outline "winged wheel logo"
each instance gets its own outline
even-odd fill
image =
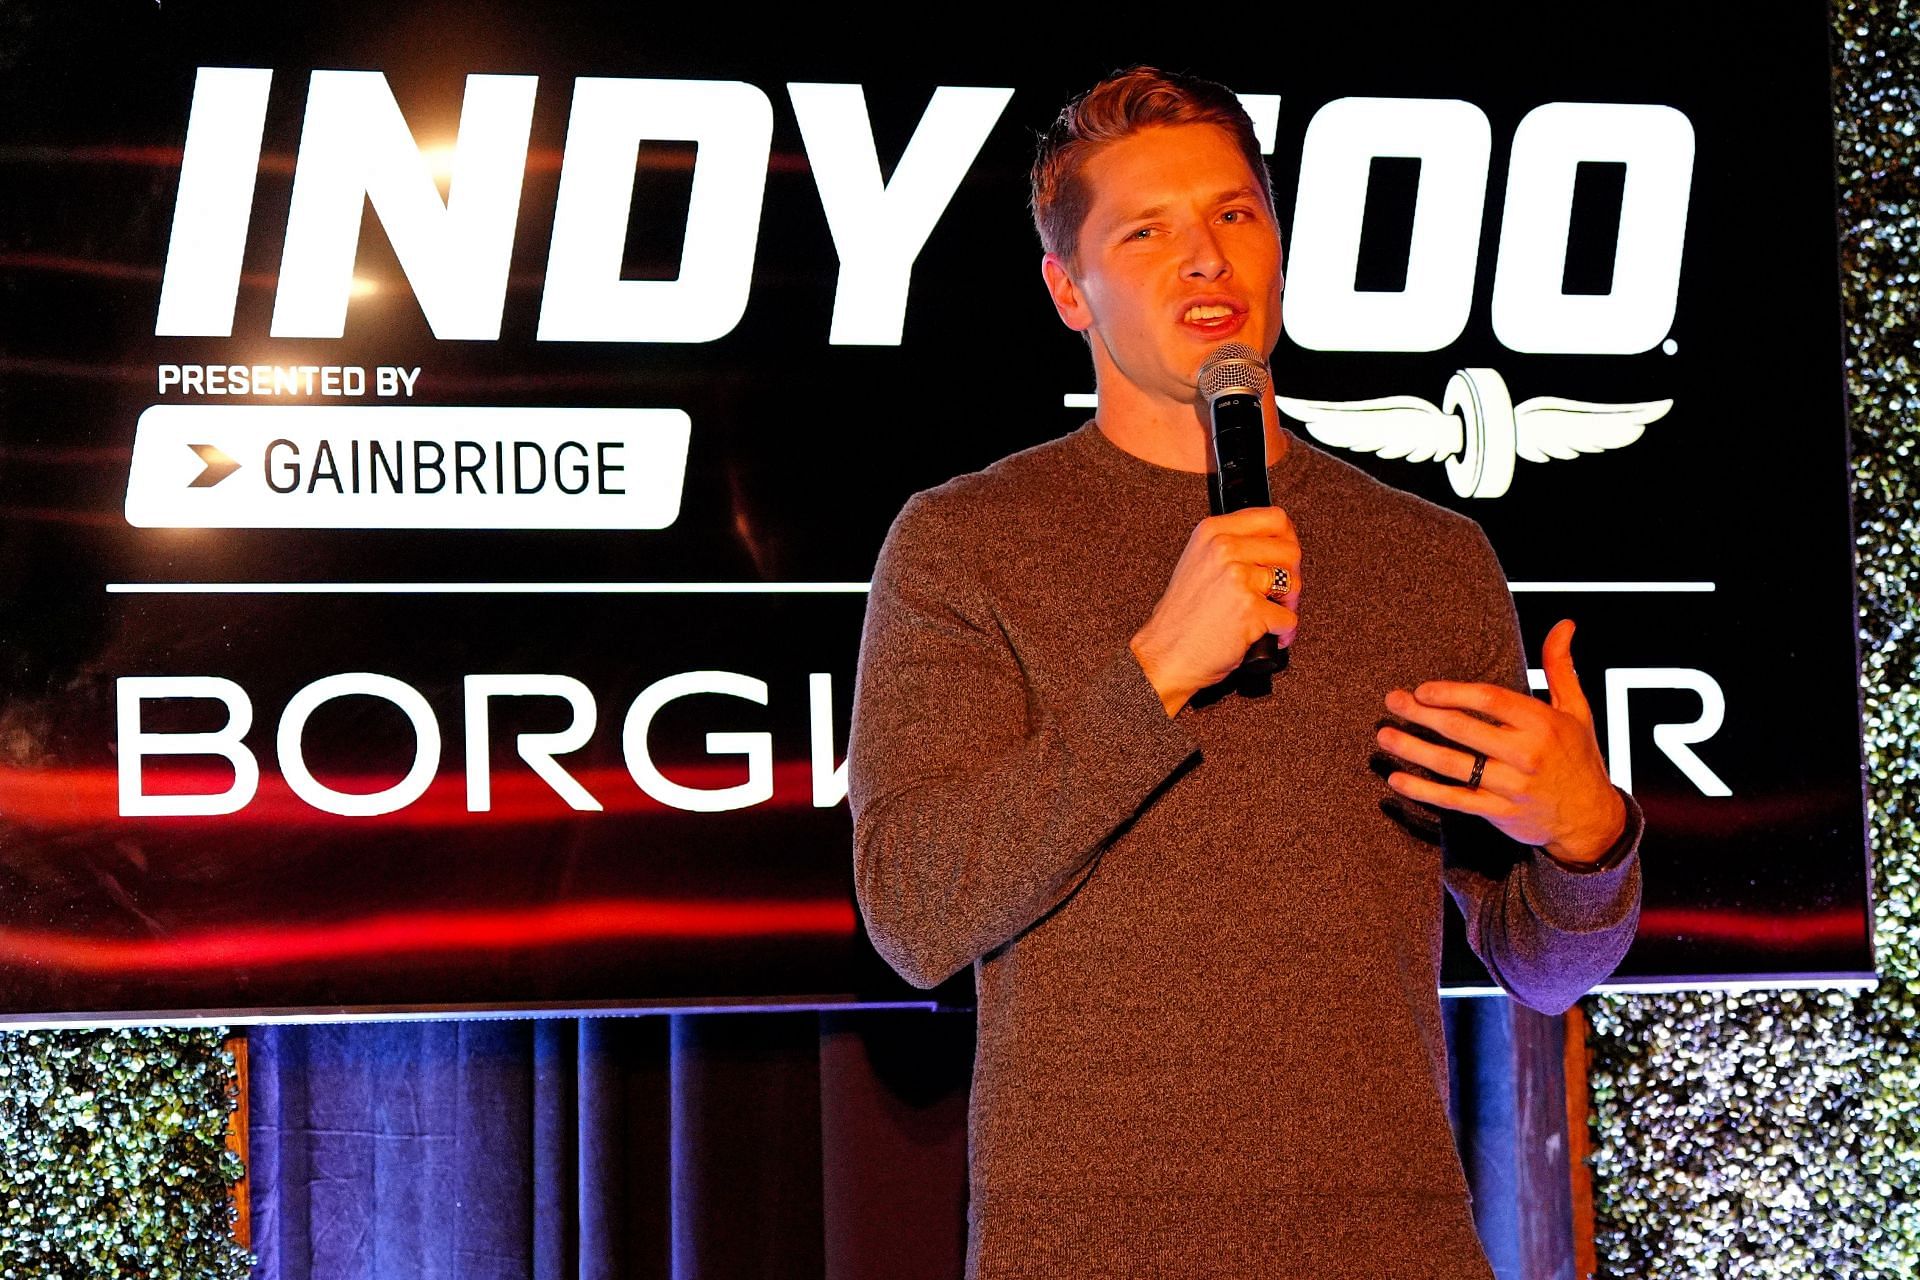
[[[1449,381],[1441,405],[1405,395],[1342,402],[1276,397],[1279,410],[1302,423],[1315,440],[1327,445],[1415,462],[1442,460],[1455,493],[1462,497],[1499,498],[1511,488],[1516,459],[1543,462],[1623,447],[1639,440],[1646,426],[1669,413],[1673,400],[1620,404],[1592,403],[1551,396],[1534,397],[1516,406],[1505,381],[1493,368],[1477,367],[1458,370]]]

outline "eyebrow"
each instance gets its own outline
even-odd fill
[[[1254,198],[1258,195],[1251,186],[1243,186],[1219,193],[1213,199],[1212,204],[1217,206],[1241,200]],[[1154,218],[1166,212],[1168,205],[1155,205],[1137,211],[1125,217],[1116,220],[1116,225]]]

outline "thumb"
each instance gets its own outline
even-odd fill
[[[1572,715],[1590,727],[1593,723],[1591,710],[1580,684],[1571,656],[1571,643],[1576,624],[1570,619],[1562,619],[1550,632],[1542,646],[1542,663],[1547,679],[1551,705],[1556,709]]]

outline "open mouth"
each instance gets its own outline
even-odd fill
[[[1197,302],[1189,305],[1181,315],[1179,323],[1211,336],[1216,336],[1237,330],[1244,324],[1247,310],[1225,302]]]

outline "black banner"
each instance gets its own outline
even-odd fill
[[[1614,775],[1647,809],[1645,917],[1620,983],[1855,979],[1871,972],[1825,37],[1818,5],[1741,16],[1633,5],[1515,24],[1282,13],[1171,41],[1060,15],[1045,33],[950,21],[883,59],[824,20],[807,29],[670,32],[634,6],[191,6],[8,6],[0,90],[0,607],[7,656],[0,726],[0,1014],[12,1019],[921,1001],[865,947],[852,898],[843,759],[864,586],[886,525],[910,493],[1077,426],[1091,414],[1091,369],[1042,292],[1025,191],[1033,137],[1065,99],[1116,67],[1142,61],[1213,76],[1238,90],[1269,147],[1289,274],[1275,382],[1289,427],[1389,482],[1478,519],[1512,579],[1530,650],[1565,615]],[[1448,980],[1464,990],[1487,982],[1455,937]]]

